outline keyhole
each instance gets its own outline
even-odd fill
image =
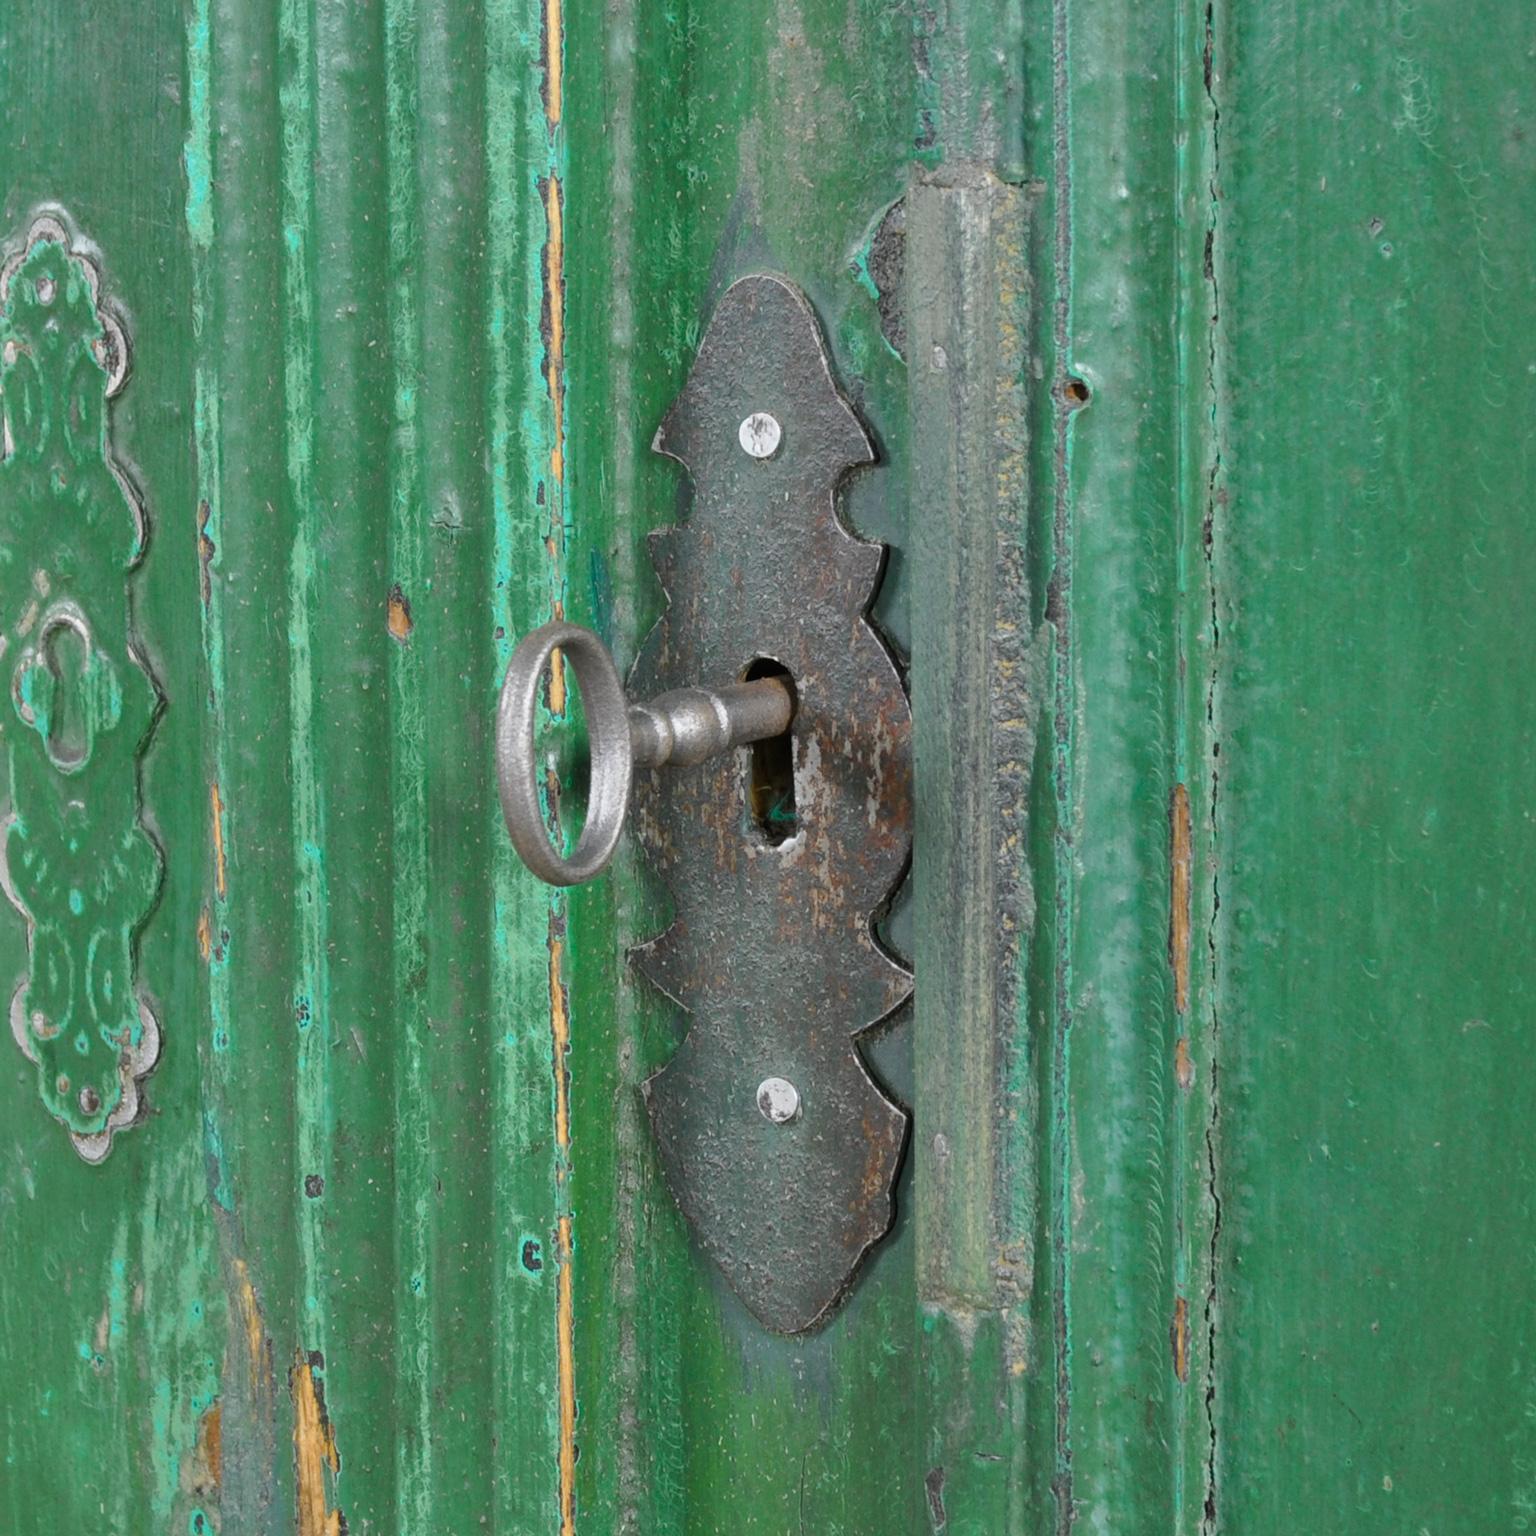
[[[754,742],[749,748],[748,803],[752,818],[769,843],[777,847],[796,835],[798,824],[794,777],[793,739],[790,730],[779,735]],[[743,682],[776,677],[793,691],[793,680],[788,670],[780,663],[770,658],[758,658],[743,672]]]
[[[62,769],[75,768],[85,761],[90,749],[90,723],[88,719],[87,672],[89,654],[86,639],[70,624],[58,624],[46,641],[46,664],[54,679],[51,704],[48,715],[46,745],[51,760]]]

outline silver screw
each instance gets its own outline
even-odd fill
[[[800,1096],[795,1086],[783,1077],[772,1076],[763,1080],[756,1091],[757,1104],[762,1114],[772,1123],[782,1125],[796,1119],[800,1113]]]
[[[782,429],[776,418],[766,412],[754,412],[743,420],[738,430],[739,442],[744,451],[752,457],[761,460],[769,459],[778,449],[782,440]]]

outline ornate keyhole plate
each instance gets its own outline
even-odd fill
[[[9,1018],[17,1044],[36,1066],[41,1099],[90,1163],[106,1158],[114,1132],[134,1122],[140,1107],[140,1083],[159,1057],[159,1024],[136,975],[136,938],[159,896],[162,855],[142,822],[139,767],[162,702],[153,677],[133,638],[125,577],[143,554],[147,529],[141,498],[111,449],[108,403],[127,383],[129,358],[125,325],[102,295],[98,262],[60,211],[37,216],[0,271],[0,674],[7,681],[0,716],[0,881],[27,925],[27,969],[13,993]]]
[[[909,707],[897,667],[867,615],[884,566],[884,551],[843,526],[835,494],[844,474],[875,459],[865,427],[835,384],[820,329],[805,295],[785,278],[768,272],[740,279],[719,300],[685,387],[659,428],[654,446],[687,466],[694,493],[686,520],[653,536],[653,554],[669,605],[637,657],[630,691],[647,698],[700,679],[745,679],[775,672],[791,680],[797,708],[778,760],[744,750],[636,782],[638,835],[676,901],[672,927],[634,955],[640,971],[688,1011],[688,1032],[672,1059],[643,1085],[664,1171],[701,1244],[754,1315],[772,1330],[797,1335],[820,1325],[843,1295],[864,1255],[888,1231],[909,1119],[869,1074],[857,1040],[910,996],[911,973],[876,940],[873,924],[909,859],[912,822]]]

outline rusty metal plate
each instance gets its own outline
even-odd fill
[[[855,538],[839,521],[834,494],[843,474],[875,459],[868,435],[834,383],[817,323],[804,296],[784,278],[761,274],[738,282],[721,298],[686,386],[658,430],[654,447],[688,467],[695,494],[687,521],[655,535],[652,556],[671,603],[638,656],[629,687],[633,698],[698,683],[729,683],[774,663],[790,674],[798,701],[786,762],[792,762],[792,813],[754,801],[754,749],[746,748],[697,766],[638,775],[634,810],[638,834],[677,902],[673,926],[634,956],[642,973],[690,1013],[689,1031],[674,1057],[644,1087],[665,1173],[700,1242],[750,1309],[770,1329],[793,1334],[815,1327],[841,1297],[864,1253],[888,1231],[908,1117],[873,1082],[855,1041],[909,997],[911,973],[877,943],[872,926],[909,859],[912,821],[908,702],[894,661],[867,616],[883,568],[884,547]]]

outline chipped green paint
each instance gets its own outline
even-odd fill
[[[0,390],[3,394],[5,452],[0,471],[0,651],[11,707],[0,709],[0,742],[7,770],[2,883],[27,924],[29,967],[9,1007],[15,1040],[34,1065],[42,1100],[89,1162],[106,1157],[115,1131],[133,1122],[140,1108],[139,1081],[153,1068],[159,1052],[159,1023],[136,975],[134,941],[159,892],[161,855],[141,822],[138,764],[161,702],[129,627],[125,578],[144,550],[144,510],[111,447],[108,406],[129,375],[126,333],[101,294],[99,274],[60,214],[45,213],[33,223],[0,274]]]
[[[564,467],[563,339],[552,332],[566,299],[559,218],[567,155],[559,85],[566,46],[560,5],[534,0],[498,0],[486,7],[485,92],[488,341],[486,405],[490,458],[491,557],[486,601],[492,639],[491,665],[481,703],[489,720],[499,679],[519,635],[566,610],[566,546],[572,530]],[[490,849],[492,983],[512,1036],[497,1056],[493,1093],[506,1142],[492,1182],[493,1210],[506,1237],[496,1269],[498,1305],[491,1328],[495,1351],[494,1412],[508,1430],[493,1507],[498,1520],[560,1529],[570,1465],[562,1461],[560,1265],[573,1262],[557,1236],[561,1219],[570,1219],[569,1149],[556,1135],[558,1075],[566,1070],[553,1026],[565,983],[558,936],[566,930],[566,899],[530,880],[508,845],[494,796],[482,804],[484,834]],[[531,1241],[539,1257],[535,1269],[524,1262]]]
[[[215,298],[212,116],[211,111],[211,0],[195,0],[187,25],[188,118],[184,154],[187,190],[185,210],[191,269],[191,335],[194,364],[193,423],[196,470],[196,546],[199,565],[199,635],[206,676],[200,694],[208,722],[204,751],[204,776],[212,842],[204,903],[199,919],[199,947],[206,970],[206,1030],[212,1074],[203,1115],[205,1153],[212,1170],[212,1198],[225,1212],[232,1211],[229,1158],[220,1129],[220,1101],[227,1088],[226,1068],[232,1040],[230,977],[229,871],[236,854],[231,828],[224,824],[221,784],[227,784],[225,715],[225,642],[220,441],[221,358],[212,336]]]
[[[1049,80],[1049,33],[1018,38],[1006,4],[917,13],[870,0],[741,8],[534,1],[149,5],[107,0],[72,18],[42,6],[11,23],[0,56],[0,124],[21,207],[54,196],[88,212],[133,310],[142,373],[123,401],[125,439],[164,519],[139,595],[170,704],[145,773],[172,861],[142,949],[170,1016],[189,1020],[155,1079],[155,1121],[103,1170],[77,1169],[5,1103],[24,1140],[0,1170],[0,1253],[44,1254],[81,1305],[40,1316],[25,1285],[0,1287],[0,1359],[24,1362],[21,1391],[0,1395],[0,1446],[27,1477],[0,1476],[0,1529],[295,1529],[297,1519],[289,1360],[319,1348],[349,1529],[774,1533],[925,1530],[992,1531],[1047,1505],[982,1411],[1002,1393],[1040,1403],[1028,1447],[1049,1432],[1050,1327],[1036,1299],[1029,1354],[991,1312],[968,1334],[964,1310],[921,1304],[914,1235],[927,1188],[904,1182],[896,1231],[826,1330],[806,1342],[764,1337],[695,1254],[656,1166],[637,1085],[675,1049],[679,1019],[626,972],[624,948],[666,926],[658,893],[631,863],[601,885],[554,901],[514,865],[496,816],[489,726],[498,673],[517,634],[559,609],[598,628],[626,662],[660,608],[643,537],[676,516],[677,473],[648,452],[656,422],[681,385],[716,293],[748,269],[784,269],[811,294],[845,379],[881,443],[882,464],[847,489],[849,524],[897,549],[878,617],[901,646],[911,639],[909,379],[853,269],[883,211],[907,192],[913,162],[987,159],[1018,175],[1022,74]],[[130,1209],[124,1329],[101,1373],[82,1359],[121,1211]],[[906,1101],[938,1036],[899,1018],[867,1046],[881,1079]],[[899,950],[927,919],[907,896],[890,921]],[[215,1406],[223,1438],[216,1478],[200,1447]],[[996,153],[968,133],[977,121],[1001,124]],[[19,926],[0,933],[0,962],[18,961]]]
[[[126,639],[128,611],[169,704],[122,794],[141,798],[169,855],[137,963],[169,1028],[146,1123],[96,1169],[74,1156],[19,1057],[0,1079],[0,1530],[295,1530],[298,1519],[290,1361],[318,1350],[340,1471],[321,1473],[353,1529],[960,1536],[1077,1528],[1268,1536],[1329,1508],[1345,1528],[1472,1532],[1530,1520],[1531,1322],[1478,1229],[1518,1256],[1535,1242],[1524,1148],[1528,734],[1518,668],[1530,581],[1529,186],[1528,14],[1431,0],[1330,4],[794,0],[754,8],[678,0],[386,0],[11,7],[0,52],[7,232],[55,200],[81,217],[132,320],[136,377],[110,405],[111,443],[156,512],[154,557],[139,563],[126,520],[96,576]],[[725,285],[767,267],[805,287],[882,458],[844,497],[848,524],[894,550],[877,617],[913,662],[924,839],[888,931],[919,962],[917,1010],[866,1042],[874,1071],[915,1113],[896,1229],[826,1330],[803,1342],[765,1337],[701,1262],[658,1175],[637,1086],[676,1049],[680,1020],[622,961],[669,913],[628,853],[600,884],[554,899],[518,870],[498,825],[489,726],[498,673],[518,633],[559,611],[597,628],[625,663],[661,608],[644,536],[677,516],[678,477],[648,446]],[[114,683],[64,648],[0,703],[6,755],[77,784],[142,713],[142,675],[106,644]],[[906,208],[908,359],[889,345],[871,240],[899,199]],[[1175,787],[1189,803],[1189,988],[1182,1008],[1168,966]],[[6,915],[0,953],[6,988],[29,973],[26,922]],[[58,924],[89,921],[93,888],[75,879],[48,898]],[[0,539],[0,589],[25,596],[33,577]],[[948,782],[985,802],[945,834]]]
[[[428,671],[424,650],[432,625],[426,613],[431,573],[421,442],[422,321],[412,267],[423,237],[415,192],[419,149],[420,55],[413,4],[388,0],[384,6],[387,212],[390,251],[388,316],[393,410],[389,468],[388,576],[410,607],[411,623],[390,654],[389,776],[393,798],[392,857],[397,876],[391,928],[393,1005],[399,1033],[395,1116],[397,1125],[395,1217],[398,1229],[398,1263],[407,1278],[394,1280],[392,1291],[396,1384],[409,1430],[398,1434],[394,1447],[397,1527],[410,1536],[426,1536],[433,1528],[432,1384],[438,1367],[426,1272],[432,1256],[431,1138],[421,1108],[426,1092],[429,1014],[423,979],[427,973],[430,938],[428,895],[429,839],[426,804]]]
[[[173,744],[186,795],[176,822],[199,854],[164,940],[184,954],[208,912],[206,964],[176,973],[204,1016],[208,1050],[159,1127],[206,1152],[205,1260],[239,1320],[244,1274],[255,1288],[258,1333],[279,1361],[326,1329],[326,1402],[338,1432],[348,1523],[424,1529],[481,1519],[537,1529],[560,1515],[560,1276],[573,1278],[577,1528],[774,1530],[798,1516],[821,1530],[876,1529],[894,1502],[926,1520],[921,1471],[877,1400],[912,1393],[910,1235],[901,1236],[826,1335],[802,1349],[760,1343],[697,1266],[656,1173],[633,1087],[668,1051],[674,1020],[626,979],[618,954],[665,920],[634,870],[559,907],[512,865],[497,823],[485,726],[500,664],[517,632],[563,606],[632,650],[655,611],[642,533],[671,518],[675,479],[646,446],[698,343],[717,255],[723,281],[772,242],[815,292],[830,334],[880,427],[890,467],[851,498],[849,518],[873,535],[901,543],[906,382],[848,268],[873,215],[902,193],[914,145],[909,20],[876,5],[789,17],[788,32],[644,6],[573,10],[561,134],[550,131],[547,7],[526,2],[463,8],[390,0],[379,33],[331,8],[289,12],[285,32],[213,0],[187,23],[186,217],[170,295],[197,312],[179,398],[194,398],[195,463],[184,468],[155,440],[156,472],[187,509],[178,579],[157,598],[169,632],[203,634],[197,670],[177,672],[177,696],[209,701]],[[260,1502],[283,1522],[292,1410],[263,1377],[234,1321],[223,1376],[225,1523]],[[548,370],[551,222],[564,219],[568,375],[558,400]],[[556,1012],[569,996],[570,1156],[556,1147]],[[324,884],[329,982],[316,983],[314,918],[294,898]],[[911,1081],[904,1030],[872,1046],[888,1081]],[[846,133],[837,97],[868,74],[858,137]],[[830,217],[806,225],[804,187],[826,177]],[[398,585],[410,608],[404,635],[386,623],[387,594]],[[296,487],[290,452],[312,436],[311,484]],[[326,1167],[311,1167],[306,1136],[329,1136]],[[309,225],[291,205],[312,167]],[[899,577],[885,621],[906,633]],[[326,1087],[300,1052],[328,1048]],[[561,1251],[560,1217],[574,1221],[574,1250]]]

